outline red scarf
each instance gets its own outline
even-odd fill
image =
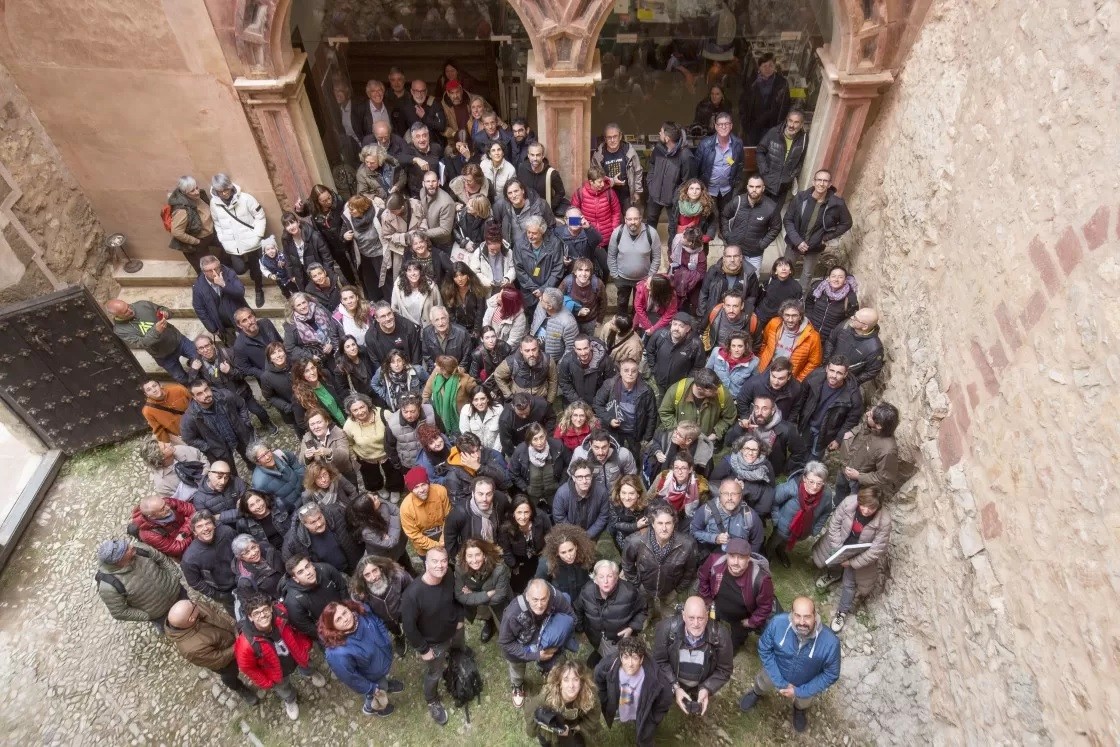
[[[786,544],[787,551],[792,550],[798,541],[808,535],[811,530],[815,511],[825,492],[823,488],[814,496],[807,493],[802,481],[798,487],[798,497],[799,507],[790,524],[788,538]]]
[[[735,358],[731,357],[727,349],[721,346],[722,347],[717,348],[719,357],[728,363],[729,367],[733,368],[738,365],[746,363],[750,361],[754,357],[752,352],[748,349],[743,357]]]

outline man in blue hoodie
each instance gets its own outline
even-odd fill
[[[756,676],[753,688],[740,699],[740,709],[745,712],[754,707],[763,694],[778,692],[793,702],[792,722],[796,732],[803,732],[807,727],[807,710],[813,698],[834,684],[839,677],[841,665],[841,649],[838,638],[822,622],[816,613],[814,601],[807,597],[798,597],[792,603],[791,612],[774,616],[765,629],[759,641],[759,654],[763,667]]]

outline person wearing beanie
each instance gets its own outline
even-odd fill
[[[402,501],[400,509],[401,526],[419,557],[424,558],[430,549],[443,546],[443,533],[445,521],[451,510],[450,500],[446,489],[442,486],[431,482],[427,469],[418,466],[409,470],[405,476],[405,485],[408,492]]]
[[[699,570],[699,592],[709,608],[714,610],[715,619],[722,621],[730,628],[733,648],[738,649],[747,641],[750,633],[760,634],[775,610],[776,601],[768,562],[763,556],[753,553],[749,541],[740,537],[730,537],[726,544],[726,553],[713,552]]]
[[[95,575],[97,591],[113,618],[124,621],[150,622],[162,636],[168,612],[177,601],[189,598],[180,581],[179,570],[171,559],[147,545],[141,543],[131,544],[125,539],[118,538],[104,541],[99,546],[97,552],[99,568]]]

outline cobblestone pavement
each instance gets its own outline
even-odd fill
[[[301,719],[289,722],[276,698],[268,697],[259,706],[247,708],[223,689],[216,677],[186,664],[149,625],[112,621],[93,589],[94,551],[100,539],[120,534],[129,511],[150,484],[132,441],[71,460],[37,516],[0,581],[0,731],[6,744],[147,745],[370,743],[401,745],[469,744],[526,745],[522,714],[509,703],[505,669],[492,644],[479,645],[477,625],[468,630],[468,641],[479,653],[487,689],[480,704],[471,707],[472,724],[467,724],[461,709],[451,709],[451,723],[441,729],[429,719],[419,692],[419,666],[412,655],[396,665],[393,674],[406,682],[406,692],[393,698],[397,713],[383,720],[362,717],[359,697],[332,678],[321,691],[300,682]],[[867,743],[837,721],[835,692],[813,711],[809,735],[795,740],[786,706],[772,698],[746,717],[738,712],[737,700],[760,666],[752,648],[737,656],[734,679],[715,700],[714,708],[703,721],[691,721],[675,710],[662,725],[658,743],[737,744],[815,743],[831,745]],[[779,573],[778,589],[784,601],[812,584],[801,555],[801,571]],[[855,667],[864,673],[874,670],[871,644],[858,620],[844,635],[868,661]],[[633,744],[632,730],[615,727],[601,743],[605,745]],[[862,723],[867,711],[856,711],[853,720]],[[327,670],[316,653],[317,667]]]

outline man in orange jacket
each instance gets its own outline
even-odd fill
[[[810,373],[821,365],[823,360],[823,348],[818,332],[806,319],[802,305],[799,301],[791,299],[782,303],[778,316],[768,322],[764,331],[762,348],[759,354],[759,370],[765,370],[773,358],[780,356],[788,357],[791,361],[794,378],[802,382]]]

